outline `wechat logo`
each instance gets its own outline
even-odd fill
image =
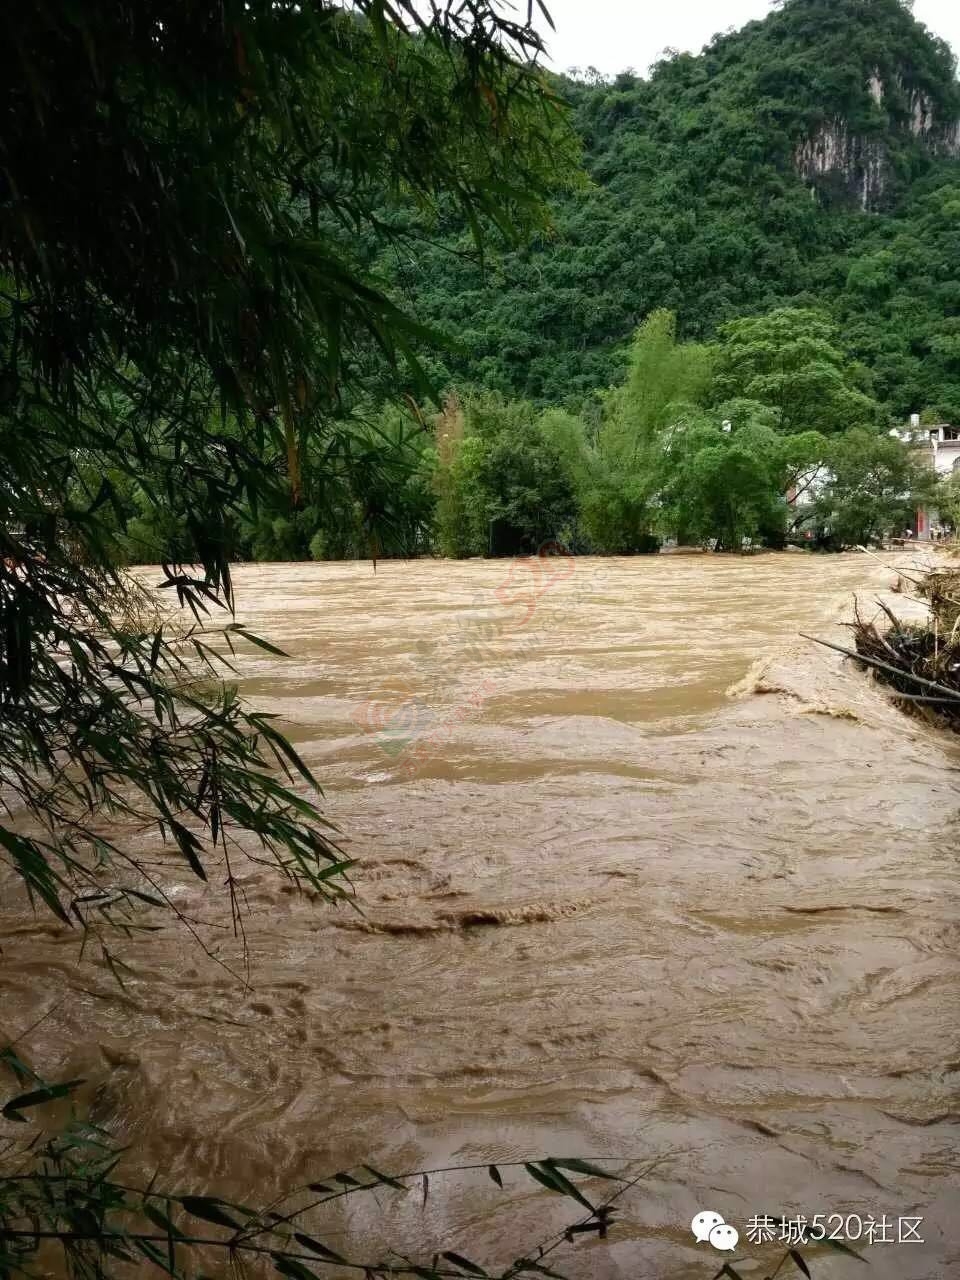
[[[739,1243],[739,1233],[735,1228],[725,1223],[723,1217],[714,1211],[701,1211],[692,1220],[691,1229],[698,1243],[708,1242],[718,1251],[734,1251]]]

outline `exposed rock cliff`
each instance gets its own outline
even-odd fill
[[[894,146],[911,142],[932,155],[960,157],[960,119],[944,118],[928,92],[906,85],[900,75],[895,76],[892,83],[885,82],[879,70],[873,70],[864,87],[864,98],[869,100],[874,118],[869,127],[853,130],[846,119],[837,117],[822,124],[797,144],[794,155],[796,169],[814,191],[831,197],[844,196],[865,211],[875,211],[884,207],[890,184]]]
[[[887,149],[882,141],[850,133],[844,121],[835,120],[799,143],[795,153],[795,161],[799,174],[812,185],[814,191],[841,188],[865,210],[874,210],[882,205],[887,186],[889,163]]]

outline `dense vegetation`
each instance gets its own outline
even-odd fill
[[[491,201],[466,217],[449,194],[425,208],[398,188],[375,183],[367,194],[390,243],[368,226],[352,239],[352,260],[445,341],[419,333],[415,356],[447,407],[438,419],[408,362],[404,402],[385,401],[382,367],[369,343],[356,345],[351,359],[361,387],[328,400],[324,433],[296,453],[266,440],[265,461],[281,477],[295,467],[293,500],[240,505],[221,532],[229,556],[255,559],[509,552],[559,538],[581,552],[630,552],[667,537],[737,548],[744,537],[775,545],[796,534],[833,545],[902,529],[931,485],[886,433],[915,411],[930,421],[960,421],[960,99],[952,53],[917,23],[902,0],[786,0],[763,21],[715,39],[702,55],[668,55],[645,81],[627,72],[610,82],[590,72],[554,81],[582,144],[588,185],[568,181],[554,200],[553,222],[519,243],[505,244],[499,223],[513,196],[508,171],[491,176]],[[193,539],[188,498],[115,477],[123,528],[115,550],[133,561],[190,558]],[[788,508],[792,479],[811,467],[815,507]],[[807,449],[778,439],[805,435]],[[845,452],[836,436],[854,430]]]
[[[862,366],[844,355],[836,325],[815,309],[779,308],[763,316],[728,322],[711,344],[677,342],[675,315],[661,309],[650,314],[633,337],[622,381],[597,396],[589,412],[542,406],[481,388],[450,393],[438,415],[402,405],[355,413],[340,425],[357,468],[330,479],[334,459],[322,454],[326,489],[298,507],[262,504],[255,516],[245,507],[231,526],[231,554],[269,560],[432,553],[457,557],[528,553],[555,541],[578,553],[630,554],[655,550],[664,539],[737,551],[747,544],[781,547],[788,540],[829,548],[876,541],[911,524],[917,505],[933,496],[933,475],[900,441],[888,437],[884,410],[864,388],[870,381]],[[153,501],[141,485],[126,483],[123,515],[113,535],[116,553],[133,560],[166,560],[190,554],[189,511]],[[305,484],[316,494],[320,485],[305,466]]]
[[[822,308],[843,324],[845,347],[870,369],[876,398],[897,417],[926,408],[960,419],[960,366],[956,358],[960,270],[957,212],[960,167],[949,158],[960,102],[952,52],[925,32],[899,0],[789,0],[763,21],[716,39],[700,56],[678,55],[659,63],[647,81],[625,73],[611,82],[588,76],[560,84],[583,144],[592,186],[559,202],[555,235],[478,264],[463,237],[452,256],[453,235],[406,255],[395,271],[405,296],[414,298],[422,314],[460,337],[461,351],[441,358],[440,379],[472,383],[541,403],[578,402],[618,379],[631,332],[657,307],[676,312],[680,337],[703,340],[729,320],[787,304]],[[866,213],[861,206],[857,148],[812,184],[797,170],[797,145],[839,120],[849,136],[876,147],[882,172]],[[918,137],[911,128],[918,93],[924,95],[930,129]],[[881,105],[870,94],[874,75],[883,87]]]
[[[448,406],[436,425],[440,441],[436,526],[441,551],[457,557],[531,548],[555,538],[578,551],[620,555],[653,549],[662,537],[738,551],[747,541],[781,547],[788,537],[833,546],[874,541],[910,522],[916,503],[933,495],[933,475],[901,443],[881,431],[882,409],[857,386],[862,370],[844,359],[831,323],[814,310],[778,309],[761,318],[728,322],[712,345],[677,343],[672,313],[652,312],[634,337],[624,382],[601,398],[595,426],[570,411],[543,409],[487,393]]]

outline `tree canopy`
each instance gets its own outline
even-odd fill
[[[863,374],[843,356],[834,325],[823,314],[810,310],[782,308],[757,317],[728,322],[720,331],[713,393],[721,399],[741,396],[775,407],[779,429],[787,433],[810,430],[832,433],[877,420],[877,404],[855,384]]]
[[[879,404],[857,386],[863,370],[839,349],[836,329],[827,316],[814,310],[780,309],[763,316],[727,324],[712,345],[678,342],[672,313],[654,312],[635,333],[624,380],[601,397],[593,415],[546,408],[485,392],[450,402],[435,423],[436,549],[447,555],[464,556],[536,550],[539,544],[558,540],[579,553],[630,554],[654,550],[664,538],[736,552],[751,543],[781,548],[787,539],[814,539],[836,546],[878,541],[891,532],[901,533],[913,509],[932,495],[933,472],[906,444],[885,434]]]

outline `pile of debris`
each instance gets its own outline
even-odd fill
[[[877,601],[886,621],[866,621],[857,611],[852,627],[855,649],[820,641],[854,659],[892,689],[904,707],[960,731],[960,569],[938,569],[910,581],[917,592],[929,604],[930,618],[922,623],[900,621],[884,603]]]
[[[949,644],[956,644],[960,631],[960,569],[948,568],[941,568],[928,573],[920,580],[919,587],[922,595],[928,600],[932,616],[936,627]]]

